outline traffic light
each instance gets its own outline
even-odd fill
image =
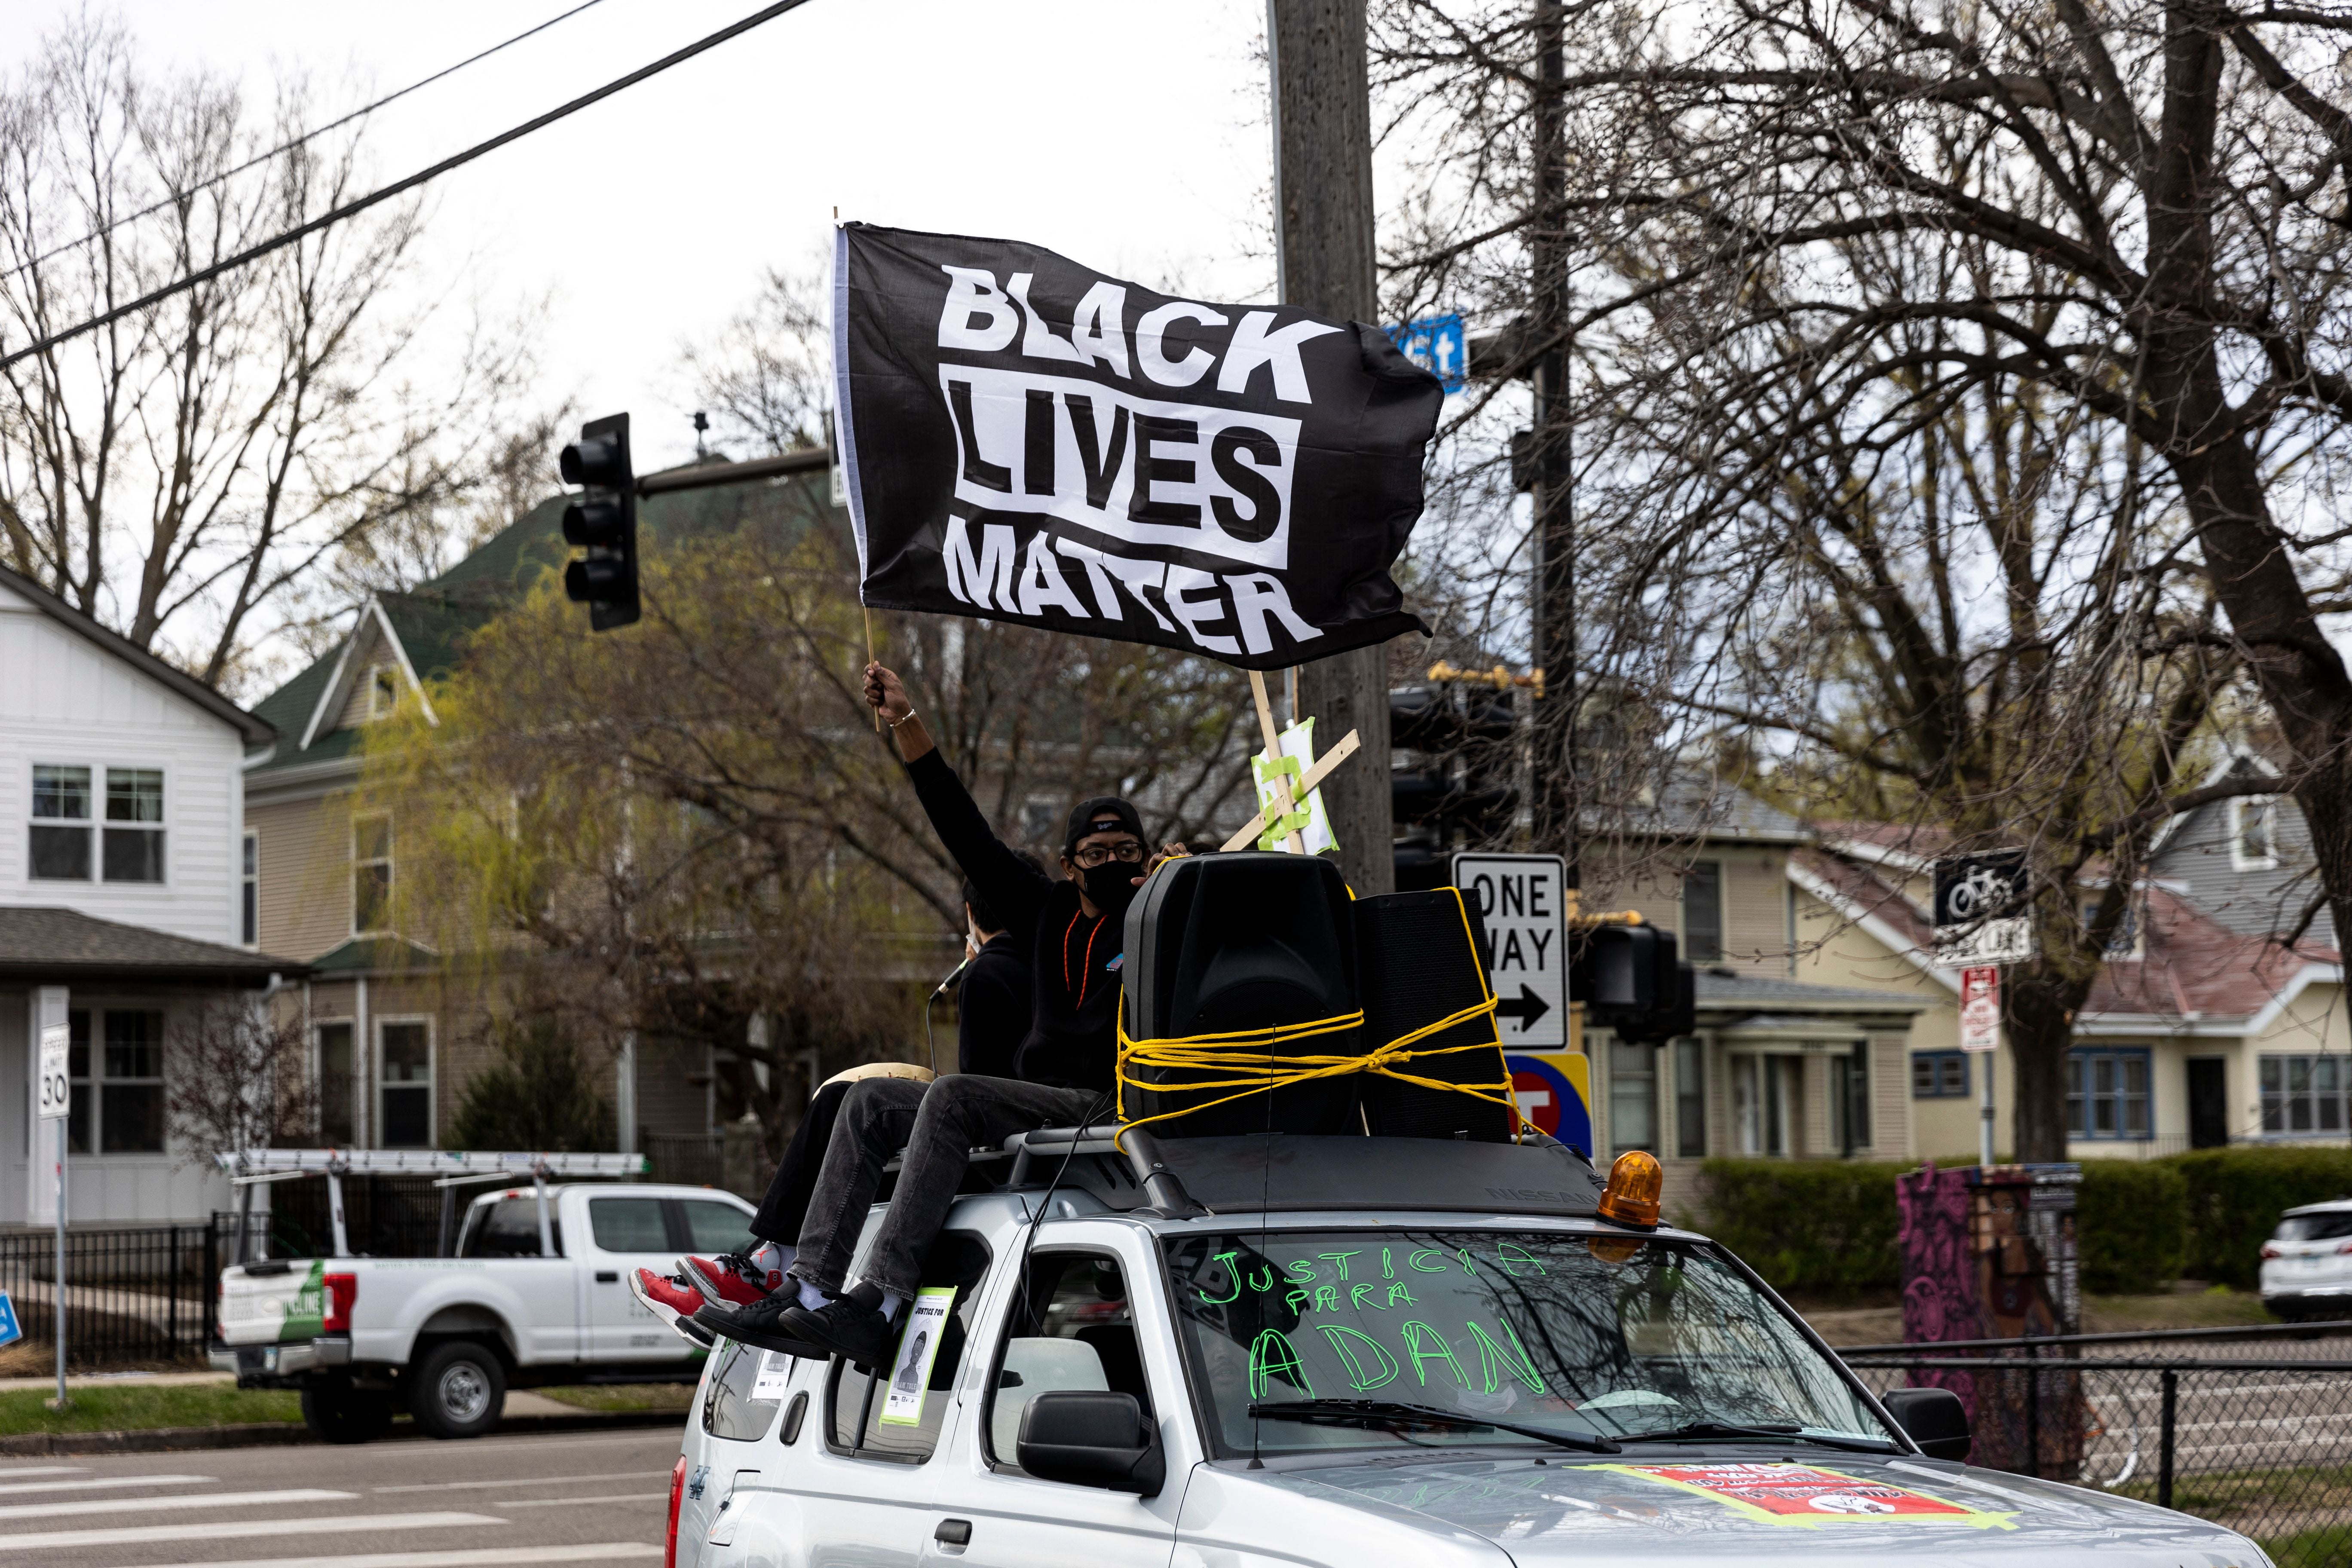
[[[583,489],[562,514],[562,531],[568,544],[585,548],[585,557],[569,562],[564,577],[566,594],[572,600],[590,604],[592,629],[601,631],[634,623],[640,618],[635,482],[629,447],[629,416],[625,413],[586,423],[578,442],[564,447],[559,458],[562,480]]]
[[[1417,765],[1391,772],[1393,818],[1398,831],[1392,851],[1399,891],[1428,890],[1445,884],[1454,848],[1489,842],[1508,833],[1519,799],[1514,784],[1516,717],[1511,700],[1449,684],[1393,689],[1390,694],[1392,748],[1417,753]]]
[[[1603,924],[1582,931],[1570,973],[1570,996],[1585,1004],[1588,1024],[1609,1029],[1627,1043],[1660,1044],[1695,1030],[1695,984],[1692,966],[1678,961],[1675,936],[1653,925]]]

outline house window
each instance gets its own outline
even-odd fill
[[[388,930],[394,871],[392,816],[387,812],[358,816],[353,818],[353,879],[352,930],[354,935],[379,933]]]
[[[2277,868],[2277,804],[2274,797],[2254,796],[2232,799],[2229,804],[2229,831],[2232,868],[2239,870],[2272,869]]]
[[[164,1150],[163,1016],[160,1011],[108,1009],[104,1014],[102,1079],[99,1086],[99,1148],[102,1153],[159,1153]]]
[[[104,879],[110,883],[160,883],[164,880],[163,773],[160,769],[106,769],[107,795],[103,847]]]
[[[1706,1155],[1705,1043],[1697,1037],[1682,1037],[1673,1042],[1675,1110],[1675,1146],[1678,1158],[1699,1158]]]
[[[73,1153],[159,1153],[164,1151],[163,1013],[152,1009],[107,1009],[95,1013],[102,1050],[91,1052],[93,1012],[79,1009],[68,1010],[70,1102],[68,1119],[68,1148]]]
[[[1645,1045],[1625,1043],[1612,1038],[1609,1048],[1610,1092],[1609,1130],[1613,1151],[1620,1153],[1633,1150],[1657,1152],[1657,1081],[1656,1051]]]
[[[1719,962],[1723,952],[1722,876],[1719,861],[1703,860],[1695,863],[1684,879],[1682,889],[1682,911],[1683,957],[1693,963]]]
[[[1828,1057],[1829,1080],[1830,1142],[1843,1155],[1871,1146],[1872,1135],[1868,1047],[1866,1044],[1856,1044],[1849,1054]]]
[[[247,947],[258,947],[258,853],[257,832],[247,831],[242,837],[240,898],[240,924],[241,942]]]
[[[320,1135],[322,1142],[331,1147],[349,1148],[355,1142],[354,1112],[356,1082],[353,1068],[353,1025],[349,1022],[322,1023],[316,1027],[320,1106]]]
[[[92,801],[91,769],[85,767],[35,763],[33,770],[33,803],[30,830],[30,876],[36,879],[88,881],[92,874],[91,835]]]
[[[1731,1058],[1734,1116],[1742,1155],[1783,1156],[1790,1152],[1794,1142],[1790,1113],[1800,1096],[1791,1079],[1801,1068],[1801,1058],[1745,1054]]]
[[[2086,1140],[2146,1140],[2151,1136],[2150,1053],[2145,1048],[2076,1049],[2070,1052],[2069,1127],[2072,1138]]]
[[[1970,1092],[1970,1068],[1968,1053],[1955,1050],[1917,1052],[1911,1056],[1912,1094],[1913,1099],[1967,1098]]]
[[[2352,1124],[2347,1111],[2347,1089],[2352,1088],[2352,1058],[2336,1056],[2263,1054],[2259,1058],[2262,1130],[2266,1134],[2340,1133]]]
[[[379,720],[392,716],[397,709],[400,694],[400,676],[396,666],[380,663],[370,669],[367,713],[370,721]]]
[[[379,1092],[378,1147],[388,1148],[429,1148],[432,1144],[432,1058],[430,1026],[427,1020],[386,1021],[378,1025]]]

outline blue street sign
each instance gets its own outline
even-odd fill
[[[1466,332],[1462,316],[1456,311],[1410,321],[1401,327],[1391,327],[1386,331],[1402,353],[1439,377],[1447,395],[1458,392],[1465,386],[1467,361]]]
[[[23,1337],[23,1331],[20,1326],[10,1298],[5,1291],[0,1291],[0,1346],[14,1342]]]

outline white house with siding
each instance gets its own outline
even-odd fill
[[[244,827],[243,776],[247,749],[274,742],[270,727],[175,668],[129,643],[19,574],[0,567],[0,1222],[53,1223],[55,1123],[36,1120],[30,1082],[41,1024],[66,1021],[72,1031],[73,1112],[68,1121],[68,1218],[75,1223],[189,1220],[226,1203],[226,1186],[172,1146],[164,1108],[172,1064],[167,1037],[209,995],[261,990],[302,970],[257,951],[254,846]]]

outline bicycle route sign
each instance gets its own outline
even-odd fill
[[[1453,858],[1454,885],[1478,900],[1489,951],[1489,984],[1497,999],[1496,1024],[1506,1051],[1559,1049],[1567,1044],[1563,860],[1559,856],[1458,853]]]
[[[1933,875],[1934,963],[1938,967],[1961,969],[2030,963],[2036,954],[2030,904],[2030,872],[2023,850],[2006,850],[1945,858],[1935,862]]]

